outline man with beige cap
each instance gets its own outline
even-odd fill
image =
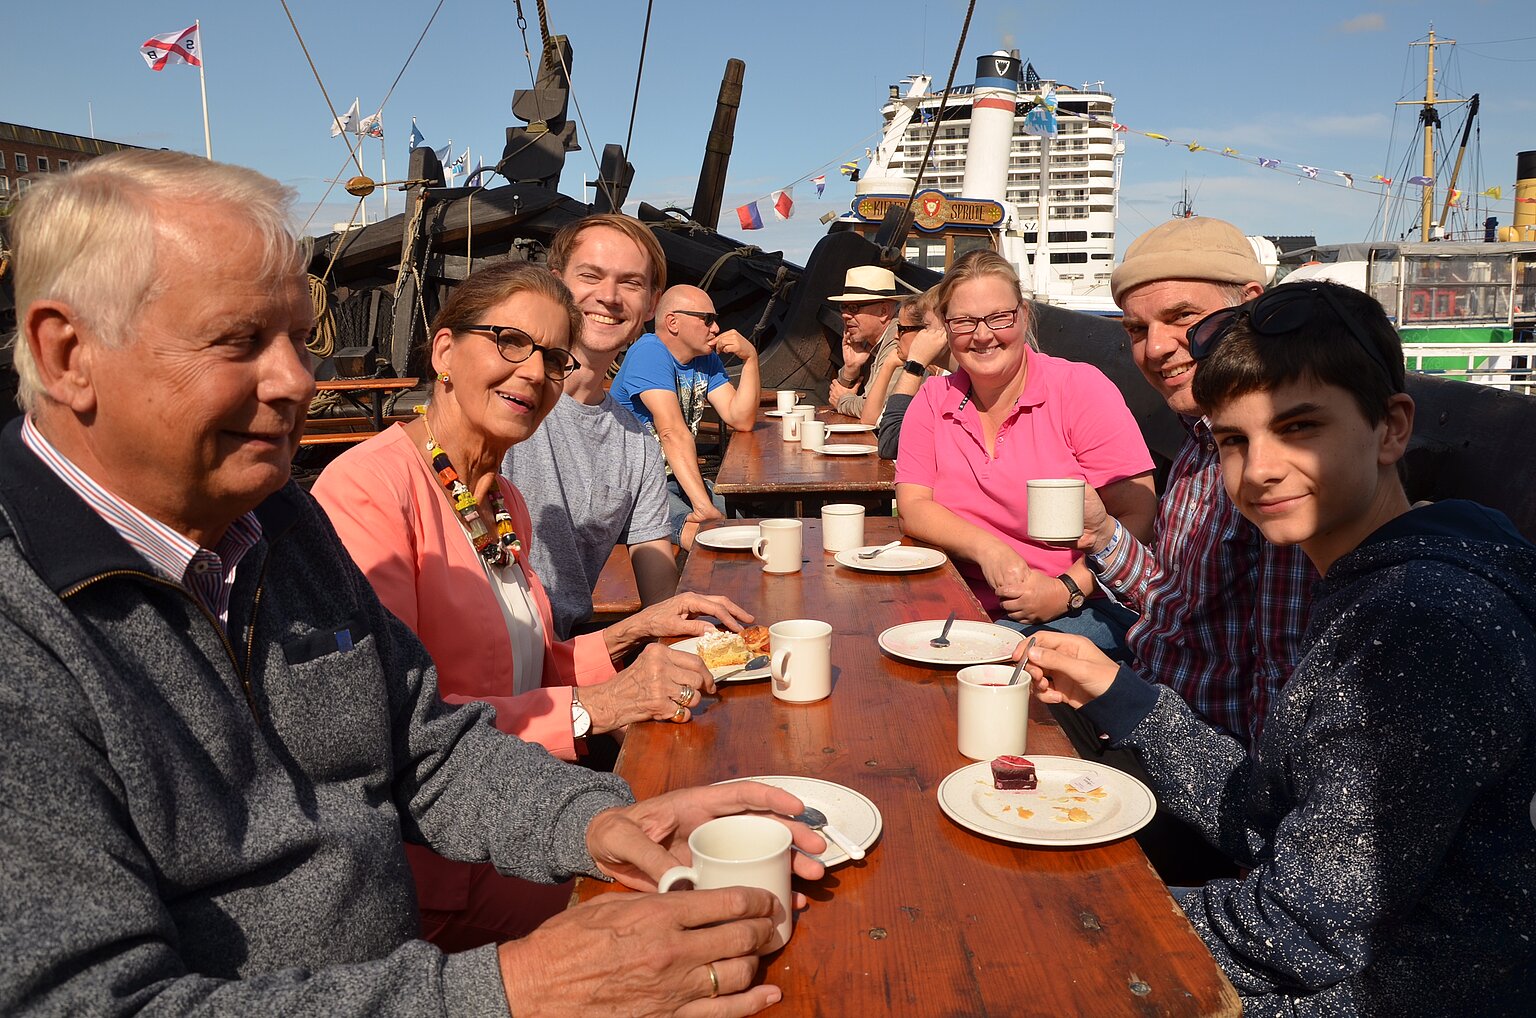
[[[1216,442],[1190,391],[1197,367],[1189,352],[1186,331],[1212,311],[1244,303],[1263,293],[1265,273],[1246,237],[1233,225],[1214,218],[1189,218],[1164,223],[1133,241],[1111,279],[1112,296],[1122,309],[1134,359],[1148,381],[1179,416],[1188,433],[1168,476],[1151,543],[1143,544],[1105,512],[1090,490],[1082,546],[1097,579],[1140,616],[1126,636],[1138,669],[1175,689],[1203,717],[1252,746],[1270,700],[1286,681],[1296,661],[1316,574],[1300,550],[1271,545],[1237,511],[1223,489]]]
[[[874,378],[881,362],[893,354],[896,334],[894,327],[900,292],[893,271],[877,266],[855,266],[846,272],[843,292],[827,298],[839,308],[843,321],[842,364],[829,386],[829,400],[840,413],[854,417],[862,417],[865,406],[866,380]]]

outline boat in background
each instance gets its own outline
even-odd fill
[[[909,234],[903,253],[909,263],[942,272],[967,250],[989,246],[1013,262],[1037,302],[1101,314],[1119,315],[1110,295],[1123,145],[1113,130],[1115,97],[1099,82],[1074,88],[1040,76],[1014,52],[997,51],[977,58],[975,82],[934,93],[929,75],[914,75],[891,87],[882,111],[883,137],[859,176],[852,210],[838,221],[872,237],[889,209],[913,201],[915,233]]]

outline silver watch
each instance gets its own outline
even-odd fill
[[[589,712],[581,703],[577,692],[573,687],[572,692],[571,712],[573,737],[579,739],[586,737],[590,733],[592,722]]]

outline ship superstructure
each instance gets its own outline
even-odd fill
[[[1083,310],[1114,312],[1109,294],[1123,146],[1113,129],[1115,97],[1100,82],[1071,87],[1023,69],[1018,54],[998,52],[978,58],[975,82],[954,87],[947,98],[932,89],[932,77],[918,74],[892,86],[882,112],[884,134],[859,182],[854,208],[848,218],[868,233],[894,200],[904,201],[916,188],[916,228],[906,242],[906,258],[915,264],[941,271],[972,246],[992,246],[1014,262],[1037,300]],[[1054,101],[1056,137],[1040,136],[1029,112]],[[927,169],[916,179],[934,134]]]

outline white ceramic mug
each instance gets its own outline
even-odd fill
[[[802,449],[808,451],[820,451],[824,445],[826,423],[812,419],[806,419],[800,423],[800,441]]]
[[[864,543],[866,510],[864,506],[851,504],[830,504],[821,509],[823,547],[825,552],[836,553],[862,547]]]
[[[752,549],[754,556],[763,562],[763,571],[767,573],[784,574],[800,572],[802,559],[802,522],[797,519],[764,519],[759,526],[759,536]]]
[[[1082,536],[1084,527],[1085,482],[1081,479],[1032,479],[1027,482],[1028,495],[1027,512],[1028,516],[1027,531],[1029,537],[1035,540],[1053,542],[1074,542]]]
[[[688,881],[697,889],[715,889],[734,886],[757,887],[773,893],[779,900],[785,915],[778,925],[780,941],[767,950],[776,950],[790,939],[793,926],[791,887],[791,833],[785,825],[766,817],[753,815],[735,815],[709,820],[694,830],[688,840],[693,862],[691,866],[676,866],[666,871],[658,883],[659,892],[671,891],[677,883]]]
[[[787,442],[792,441],[798,442],[800,438],[800,428],[803,418],[799,408],[791,408],[780,417],[782,439]]]
[[[1001,755],[1023,755],[1026,751],[1026,739],[1030,689],[1028,672],[1021,674],[1019,682],[1011,686],[1007,685],[1014,665],[991,664],[965,667],[958,672],[958,749],[961,754],[975,760],[990,760]]]
[[[788,702],[807,703],[825,699],[831,693],[831,667],[830,656],[832,627],[827,623],[816,620],[789,620],[769,626],[770,644],[770,667],[772,678],[772,696]]]
[[[778,411],[782,412],[786,412],[793,409],[796,405],[798,400],[798,391],[794,390],[778,390],[776,393],[776,406]]]

